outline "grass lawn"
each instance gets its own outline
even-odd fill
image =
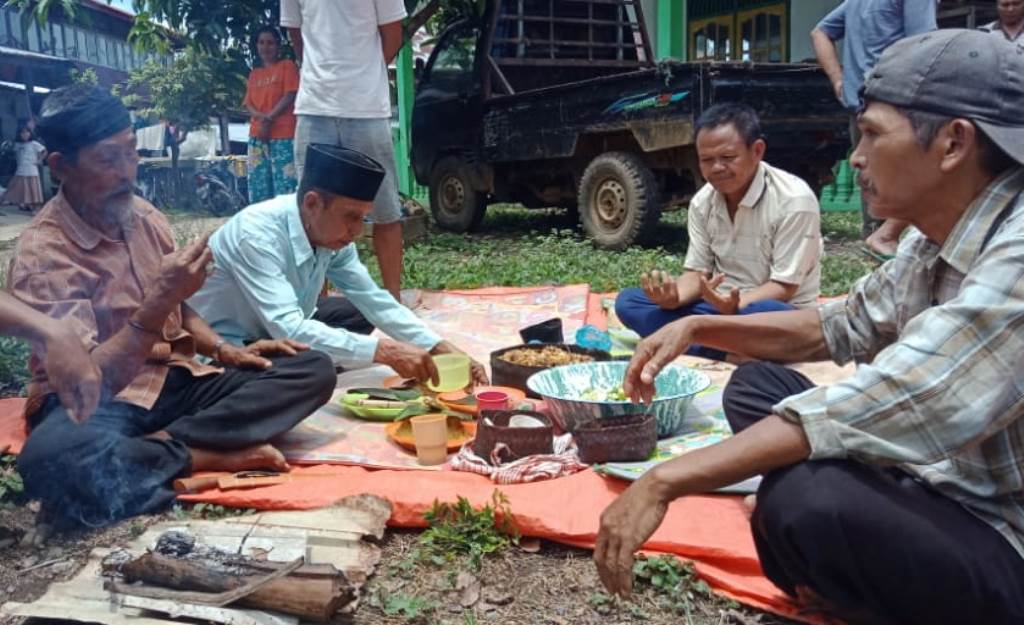
[[[615,291],[638,284],[640,273],[658,268],[677,274],[681,269],[688,243],[684,211],[665,214],[653,241],[644,247],[637,246],[622,252],[598,250],[591,245],[563,212],[555,210],[528,210],[512,206],[496,205],[490,208],[478,233],[462,235],[432,230],[427,238],[408,247],[405,252],[403,284],[406,288],[440,289],[587,283],[598,292]],[[851,213],[825,213],[822,226],[826,242],[826,255],[823,262],[822,293],[828,296],[844,294],[851,284],[870,270],[872,265],[857,252],[861,216]],[[380,278],[370,246],[363,241],[360,255],[376,278]]]

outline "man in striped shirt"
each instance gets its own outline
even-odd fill
[[[678,321],[641,342],[626,375],[625,388],[635,399],[651,400],[656,373],[694,342],[766,361],[737,368],[725,392],[725,411],[737,435],[718,445],[693,452],[648,472],[603,513],[595,557],[602,580],[614,592],[630,591],[632,555],[657,529],[671,500],[764,473],[751,523],[764,574],[790,596],[816,601],[854,624],[1024,623],[1024,332],[1024,98],[1024,49],[976,30],[944,30],[907,39],[889,47],[866,82],[865,107],[858,117],[863,136],[851,159],[877,217],[905,219],[916,227],[901,243],[896,258],[855,284],[847,300],[819,309],[734,317],[699,317]],[[860,364],[854,376],[833,385],[820,387],[778,363],[829,359]]]

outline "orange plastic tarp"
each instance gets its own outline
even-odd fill
[[[344,496],[369,492],[390,500],[395,508],[389,524],[401,527],[424,527],[423,514],[436,500],[451,501],[462,495],[479,507],[489,502],[496,487],[507,496],[517,525],[523,534],[586,548],[593,548],[601,512],[628,485],[622,481],[604,478],[589,470],[564,478],[528,484],[497,486],[484,477],[462,472],[374,471],[356,467],[322,465],[295,469],[294,474],[306,476],[286,484],[244,491],[211,491],[181,498],[185,500],[254,509],[307,509],[326,506]],[[644,547],[648,551],[674,554],[693,561],[699,574],[717,590],[745,604],[785,616],[815,622],[799,615],[796,607],[762,575],[743,504],[739,496],[690,496],[673,502],[661,527]]]
[[[8,453],[20,453],[26,438],[24,417],[23,413],[26,400],[22,398],[0,399],[0,449],[9,447]]]

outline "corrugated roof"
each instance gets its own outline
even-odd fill
[[[63,63],[72,63],[69,60],[43,53],[29,51],[10,47],[0,46],[0,55],[7,55],[40,60],[45,61],[51,61]]]

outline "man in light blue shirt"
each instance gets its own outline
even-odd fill
[[[297,195],[283,195],[251,206],[238,213],[209,238],[216,267],[203,286],[188,302],[224,339],[236,344],[263,338],[292,338],[330,355],[336,365],[348,369],[377,363],[389,365],[401,376],[437,382],[437,371],[430,355],[460,351],[440,337],[372,280],[352,242],[362,233],[364,217],[369,213],[385,171],[378,163],[361,153],[334,146],[313,144],[308,147],[306,166]],[[318,301],[325,279],[344,293],[347,303],[334,298]],[[366,320],[394,338],[378,338],[358,333],[369,331]],[[478,383],[488,382],[484,367],[473,361],[473,379]],[[366,318],[353,314],[352,306]]]
[[[900,39],[936,29],[937,0],[845,0],[819,22],[810,35],[817,59],[832,83],[836,96],[851,113],[850,133],[852,145],[856,146],[860,139],[856,116],[860,103],[859,93],[867,76],[885,49]],[[862,200],[862,236],[865,240],[864,251],[881,260],[886,260],[894,255],[901,234],[908,224],[901,220],[880,221],[871,216],[867,202]],[[838,57],[835,43],[842,39],[842,63]]]

